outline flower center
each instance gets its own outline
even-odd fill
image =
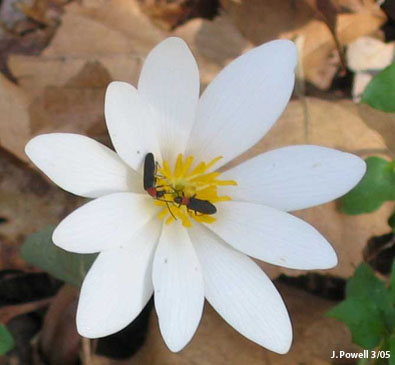
[[[217,219],[212,215],[216,212],[215,204],[224,201],[231,200],[230,196],[218,196],[218,187],[225,185],[238,185],[234,180],[218,180],[220,172],[208,172],[222,157],[220,156],[215,158],[208,163],[200,162],[193,168],[191,168],[195,157],[189,156],[184,159],[182,154],[179,154],[176,161],[173,172],[167,161],[163,161],[163,166],[159,166],[156,172],[156,185],[157,189],[164,192],[162,197],[158,198],[155,202],[156,205],[164,207],[159,214],[159,218],[165,219],[166,224],[170,224],[174,221],[179,219],[186,228],[191,226],[191,218],[199,222],[212,223]]]

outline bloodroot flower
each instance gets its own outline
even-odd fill
[[[292,328],[285,305],[272,282],[250,257],[291,269],[326,269],[337,265],[336,254],[324,237],[313,227],[287,212],[310,207],[330,201],[346,193],[358,183],[365,171],[365,161],[351,154],[313,145],[304,145],[281,148],[259,155],[221,174],[218,169],[255,144],[269,130],[285,108],[293,89],[297,53],[293,43],[286,40],[273,41],[253,49],[230,63],[211,83],[199,98],[199,76],[196,62],[186,44],[180,38],[167,38],[150,52],[143,66],[137,88],[123,82],[111,82],[105,98],[106,123],[116,152],[85,136],[62,133],[39,135],[26,145],[26,154],[52,181],[71,193],[94,199],[73,212],[60,223],[53,234],[54,243],[65,250],[83,254],[100,252],[82,285],[77,314],[77,327],[81,335],[90,338],[106,336],[121,330],[135,319],[153,294],[161,332],[170,351],[179,351],[192,339],[201,318],[205,298],[228,323],[245,337],[277,353],[287,353],[292,341]]]

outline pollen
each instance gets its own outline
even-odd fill
[[[168,162],[164,161],[162,166],[158,166],[156,174],[156,184],[161,190],[166,191],[162,199],[155,200],[155,204],[163,207],[159,214],[159,218],[164,219],[166,224],[170,224],[176,220],[180,220],[185,227],[189,227],[192,225],[191,220],[192,219],[198,222],[211,223],[216,220],[215,215],[206,214],[190,209],[187,205],[180,202],[182,198],[203,200],[214,205],[221,202],[231,200],[231,197],[219,195],[218,190],[219,186],[232,185],[238,185],[234,180],[222,180],[218,179],[221,173],[216,171],[212,173],[212,168],[223,156],[219,156],[208,162],[201,162],[194,165],[194,156],[184,157],[179,153],[173,171]]]

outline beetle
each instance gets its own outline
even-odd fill
[[[149,195],[156,199],[161,198],[165,195],[165,190],[157,190],[156,181],[156,165],[153,153],[148,153],[145,157],[144,166],[144,171],[143,180],[144,190],[146,190]]]
[[[175,203],[179,204],[179,206],[184,205],[189,209],[194,211],[196,215],[197,212],[208,215],[215,214],[217,211],[216,207],[211,203],[207,200],[205,200],[199,199],[194,197],[196,196],[189,197],[181,196],[177,196],[174,200]]]
[[[144,166],[143,185],[148,194],[155,199],[165,202],[168,209],[173,218],[177,220],[170,208],[169,203],[173,203],[173,201],[169,201],[162,199],[167,191],[163,190],[157,190],[157,188],[161,186],[156,186],[156,180],[157,176],[156,174],[157,164],[155,161],[154,156],[150,151],[145,157]]]

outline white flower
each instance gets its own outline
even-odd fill
[[[365,171],[365,162],[354,155],[322,147],[309,145],[285,147],[262,154],[222,174],[226,181],[215,179],[219,174],[210,174],[211,165],[201,164],[193,174],[187,165],[223,156],[221,160],[215,159],[217,169],[252,146],[269,130],[286,106],[294,86],[294,72],[297,56],[294,44],[286,40],[273,41],[251,50],[228,65],[207,88],[199,99],[199,77],[196,62],[182,39],[168,38],[154,48],[145,61],[137,88],[122,82],[112,82],[108,88],[105,103],[105,116],[111,139],[117,153],[89,138],[79,135],[62,133],[41,135],[31,140],[26,147],[26,152],[31,159],[48,177],[65,190],[78,195],[95,199],[73,212],[60,223],[53,235],[54,243],[65,250],[80,253],[101,252],[83,282],[77,313],[77,326],[80,334],[91,339],[118,332],[136,318],[154,292],[155,304],[162,336],[170,350],[179,351],[190,341],[200,321],[205,297],[221,316],[245,337],[275,352],[286,353],[292,342],[292,328],[286,308],[274,285],[254,261],[245,254],[272,264],[294,269],[323,269],[335,266],[337,262],[336,254],[327,241],[312,226],[286,212],[324,203],[343,195],[359,182]],[[160,164],[161,182],[167,184],[166,197],[171,203],[155,200],[143,190],[142,169],[144,158],[151,151]],[[178,207],[170,201],[181,192],[214,202],[218,211],[213,216],[189,214],[185,206]],[[195,157],[183,160],[179,153]],[[177,222],[170,214],[169,208],[177,216]],[[237,181],[237,186],[231,186],[232,180]]]

